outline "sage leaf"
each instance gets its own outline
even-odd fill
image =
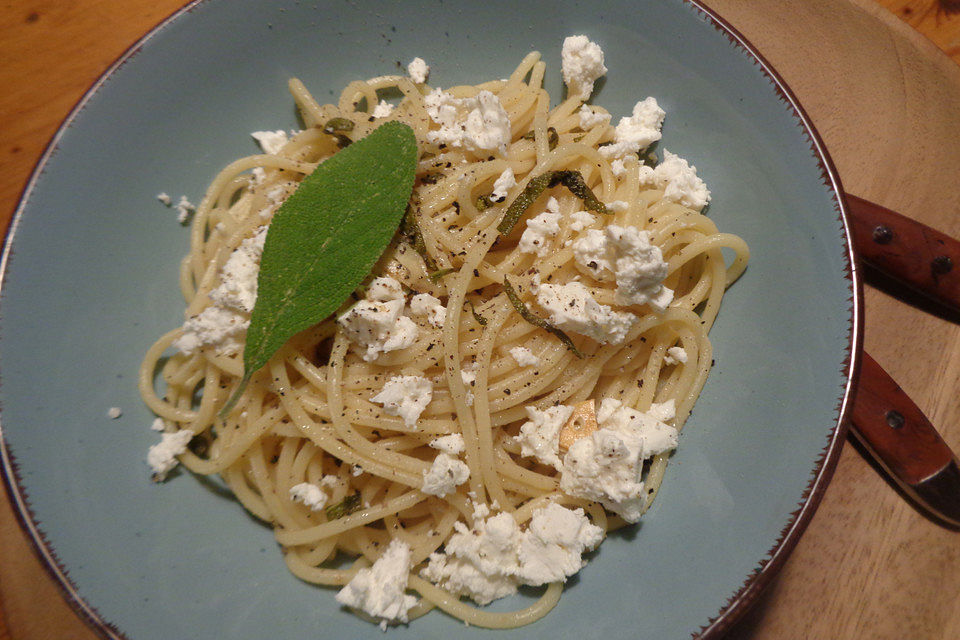
[[[257,299],[252,313],[243,356],[244,376],[238,388],[220,413],[223,417],[231,411],[253,373],[260,369],[292,336],[329,316],[355,291],[385,250],[398,227],[411,196],[418,154],[414,132],[409,126],[398,122],[389,122],[321,163],[283,204],[274,216],[267,233],[259,271]]]

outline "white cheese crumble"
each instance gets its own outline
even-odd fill
[[[649,97],[634,104],[631,117],[622,117],[616,127],[615,136],[613,143],[599,148],[600,153],[608,158],[622,158],[628,154],[637,153],[662,137],[661,128],[666,113],[659,106],[655,98]]]
[[[584,104],[582,104],[578,113],[581,130],[588,130],[596,126],[609,124],[611,119],[611,115],[598,110],[594,107]]]
[[[457,433],[437,438],[429,442],[429,446],[442,452],[455,456],[463,453],[465,447],[465,443],[462,435]]]
[[[588,98],[593,91],[595,81],[607,73],[607,69],[604,65],[604,55],[601,47],[583,35],[565,37],[561,52],[561,66],[563,79],[568,89],[568,95],[572,97],[576,96],[584,99]]]
[[[540,358],[532,352],[529,348],[521,346],[510,348],[509,352],[519,366],[523,367],[528,366],[537,366],[540,362]]]
[[[164,432],[167,427],[166,421],[159,417],[155,418],[151,425],[151,430],[159,432]]]
[[[602,230],[591,229],[574,241],[573,246],[575,261],[579,269],[600,281],[608,280],[612,274],[616,281],[615,302],[621,305],[637,305],[649,303],[657,312],[662,312],[673,300],[673,291],[661,285],[669,270],[659,247],[651,243],[649,233],[634,226],[622,226],[610,224]]]
[[[178,214],[178,222],[181,224],[185,224],[193,212],[195,212],[196,208],[186,197],[186,196],[182,194],[176,206]]]
[[[430,68],[423,59],[419,57],[415,57],[407,66],[408,75],[409,75],[413,83],[418,84],[426,83]]]
[[[609,343],[618,344],[624,340],[628,331],[637,318],[631,313],[614,311],[608,306],[596,302],[587,288],[581,282],[572,282],[562,285],[543,284],[538,288],[537,303],[550,314],[549,321],[562,330],[575,332],[589,337],[603,344]]]
[[[165,479],[167,475],[178,463],[177,456],[185,452],[189,443],[193,436],[192,432],[188,430],[182,430],[171,433],[162,433],[160,442],[149,447],[147,458],[147,462],[152,467],[155,479],[161,481]]]
[[[672,365],[680,363],[686,363],[688,360],[687,352],[681,347],[675,346],[667,349],[666,355],[664,358],[664,365]]]
[[[585,210],[575,212],[569,215],[570,220],[569,225],[570,229],[574,232],[579,232],[588,227],[594,224],[596,220],[594,216]]]
[[[551,582],[562,581],[578,572],[585,564],[581,554],[599,545],[603,536],[603,530],[590,523],[581,508],[573,510],[554,503],[534,511],[525,531],[521,530],[511,514],[504,512],[488,518],[481,517],[485,510],[476,511],[474,525],[470,530],[461,521],[454,524],[456,531],[446,543],[444,552],[431,554],[428,565],[420,572],[422,576],[457,595],[466,595],[482,606],[514,593],[519,585],[537,586]]]
[[[410,312],[413,317],[423,317],[431,326],[442,329],[446,314],[446,309],[439,299],[429,294],[416,294],[411,298],[410,305]]]
[[[625,201],[620,200],[616,200],[610,202],[605,205],[608,210],[616,213],[625,212],[629,208],[629,204]]]
[[[525,229],[518,243],[518,250],[522,253],[534,253],[540,258],[548,252],[549,239],[557,235],[560,230],[559,222],[561,218],[558,201],[553,196],[547,201],[546,211],[527,221]]]
[[[405,300],[401,285],[394,278],[382,277],[374,280],[367,289],[365,299],[357,303],[336,320],[366,362],[374,361],[382,353],[406,348],[413,344],[418,334],[416,323],[404,314]]]
[[[249,326],[249,314],[255,305],[259,267],[267,231],[267,227],[260,227],[252,237],[244,239],[238,248],[231,253],[220,272],[220,284],[209,293],[212,305],[187,320],[182,327],[182,334],[173,342],[173,346],[188,355],[203,346],[215,346],[218,354],[229,354],[238,351],[241,346],[240,338]]]
[[[510,189],[517,185],[513,168],[507,167],[495,181],[491,195],[491,199],[495,202],[503,202],[506,198]]]
[[[401,376],[394,376],[387,382],[379,393],[371,398],[372,402],[382,404],[385,412],[390,415],[401,417],[407,427],[416,428],[418,418],[429,404],[432,398],[432,384],[430,380],[421,376],[405,375]]]
[[[673,400],[652,406],[646,414],[626,407],[618,400],[608,398],[603,400],[597,412],[598,430],[573,442],[564,458],[561,471],[560,490],[571,496],[598,501],[607,509],[629,522],[638,522],[646,502],[644,484],[641,479],[643,460],[672,449],[677,445],[677,430],[663,422],[674,417],[675,410]]]
[[[529,420],[522,425],[519,434],[514,439],[521,447],[521,455],[527,457],[534,457],[542,463],[560,469],[562,464],[559,454],[559,435],[560,431],[570,418],[575,407],[564,405],[554,405],[542,411],[533,405],[525,407]]]
[[[286,132],[282,130],[274,131],[255,131],[250,134],[266,154],[276,155],[288,141]]]
[[[221,283],[210,294],[211,301],[220,306],[247,312],[252,312],[257,297],[257,284],[260,262],[267,233],[267,227],[263,226],[252,237],[244,239],[237,249],[233,251],[221,269],[220,275]]]
[[[375,107],[371,115],[375,118],[383,118],[389,116],[393,111],[395,107],[393,104],[381,99]]]
[[[456,487],[464,483],[469,479],[470,471],[468,466],[454,456],[442,451],[435,458],[430,468],[424,471],[421,491],[426,494],[442,497],[455,491]]]
[[[291,487],[289,491],[290,498],[295,502],[300,502],[315,512],[323,509],[329,499],[328,494],[319,486],[308,482],[304,482]]]
[[[699,211],[710,201],[710,193],[702,179],[698,177],[696,167],[688,164],[686,160],[664,149],[664,160],[654,168],[643,165],[639,167],[640,185],[647,184],[664,191],[663,198]]]
[[[107,416],[111,419],[119,419],[122,415],[122,409],[119,407],[110,407],[107,412]]]
[[[336,598],[338,603],[361,610],[374,617],[381,619],[381,629],[385,629],[388,622],[408,622],[408,611],[419,601],[415,596],[405,594],[411,563],[411,551],[408,544],[398,539],[393,539],[372,567],[360,569],[345,587],[337,593]]]
[[[172,199],[166,192],[161,192],[156,195],[157,200],[159,200],[163,204],[168,207],[172,205]]]
[[[436,88],[424,97],[428,114],[435,124],[441,125],[439,130],[428,131],[426,135],[427,141],[434,144],[444,144],[455,147],[463,147],[475,153],[487,152],[497,150],[502,154],[506,154],[506,147],[511,139],[511,129],[509,117],[496,95],[487,90],[480,91],[475,98],[457,98]]]

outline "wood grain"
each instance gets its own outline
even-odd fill
[[[758,47],[788,81],[823,135],[848,190],[960,238],[960,193],[955,180],[960,162],[960,69],[926,40],[871,0],[707,0]],[[935,525],[909,506],[852,445],[846,447],[821,507],[783,571],[758,604],[728,636],[733,640],[879,639],[950,640],[960,637],[960,534]],[[14,0],[0,9],[0,87],[0,120],[5,126],[0,151],[0,216],[7,221],[31,169],[55,129],[88,86],[125,48],[181,4],[181,0]],[[960,450],[960,328],[870,288],[865,291],[866,347],[923,410],[954,450]],[[3,497],[0,506],[0,639],[94,638],[70,610],[33,557]],[[932,0],[881,0],[882,4],[911,22],[960,60],[960,16],[948,14]]]

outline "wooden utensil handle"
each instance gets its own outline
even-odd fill
[[[852,421],[864,442],[899,481],[913,487],[941,471],[955,459],[952,451],[919,408],[875,360],[863,352],[856,393],[852,410]]]
[[[846,199],[850,213],[853,245],[858,258],[894,278],[960,313],[960,241],[923,224],[867,200],[848,194]]]

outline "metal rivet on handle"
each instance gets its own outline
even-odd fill
[[[949,256],[941,255],[934,258],[931,263],[931,269],[934,276],[947,274],[952,270],[953,266],[952,260]]]
[[[904,424],[904,417],[898,411],[894,410],[890,410],[885,414],[886,421],[889,426],[894,429],[900,429]]]
[[[887,244],[892,241],[894,233],[887,225],[880,224],[873,229],[872,240],[878,244]]]

